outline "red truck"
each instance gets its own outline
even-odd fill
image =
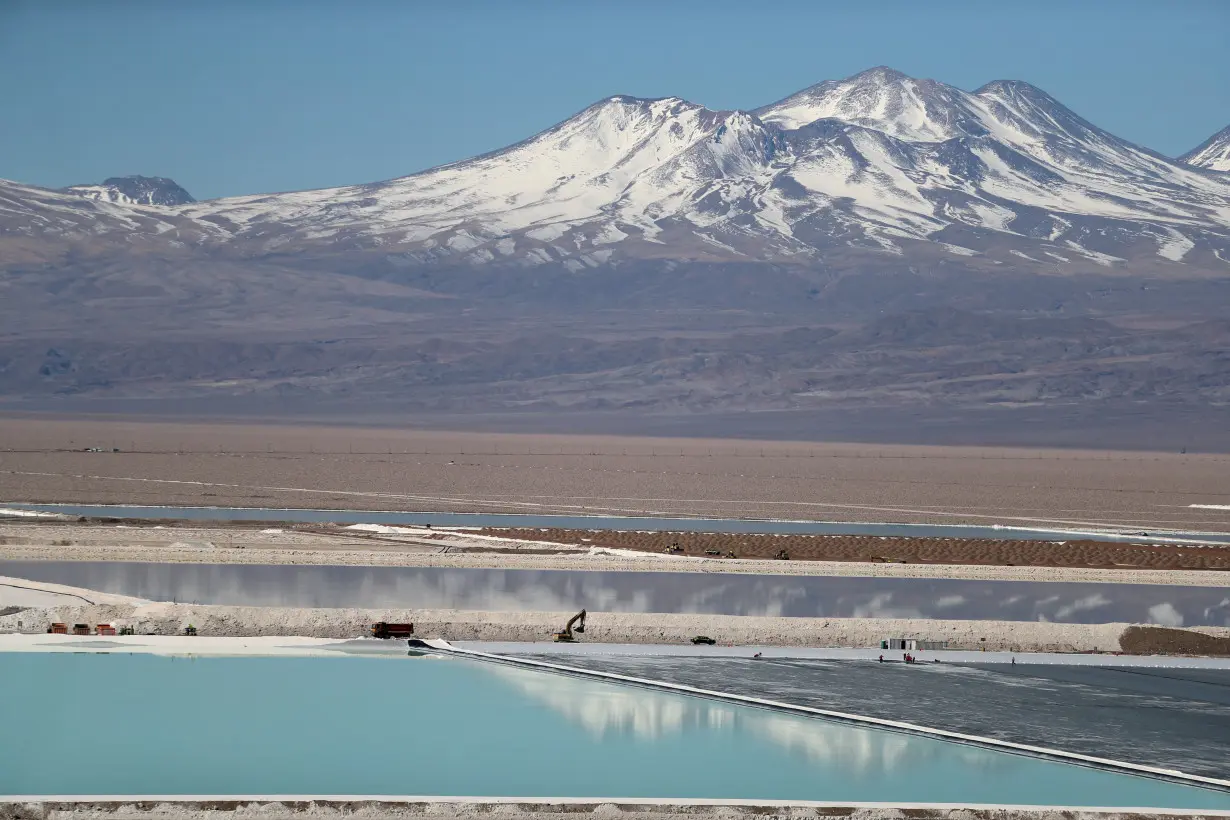
[[[412,636],[414,632],[413,624],[398,624],[383,622],[372,624],[370,629],[372,637],[382,639],[403,638],[407,638]]]

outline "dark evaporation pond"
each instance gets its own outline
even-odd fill
[[[1152,539],[1129,531],[1103,531],[912,524],[741,519],[532,515],[473,513],[434,513],[346,510],[86,505],[5,503],[0,506],[81,516],[137,519],[213,521],[281,521],[307,523],[372,523],[389,525],[459,527],[529,527],[579,529],[742,533],[878,535],[882,536],[978,538],[1055,541],[1070,538],[1113,541],[1134,540],[1146,542]],[[1230,534],[1167,532],[1154,534],[1169,539],[1230,543]]]
[[[29,653],[0,653],[6,697],[0,698],[0,726],[23,742],[0,744],[0,795],[391,795],[553,798],[691,798],[1147,807],[1182,809],[1230,809],[1229,792],[698,698],[483,663],[441,658],[193,658],[130,654]]]
[[[1065,665],[924,663],[913,665],[789,658],[679,657],[575,653],[562,662],[570,666],[702,688],[719,688],[724,692],[817,708],[922,724],[946,730],[1224,779],[1230,778],[1230,669],[1193,669]],[[558,664],[558,655],[529,656]]]
[[[1100,623],[1152,623],[1174,626],[1230,626],[1230,588],[1159,585],[698,573],[456,568],[206,564],[0,560],[0,575],[60,584],[154,600],[206,604],[313,607],[438,608],[497,611],[567,611],[586,608],[592,611],[686,613],[804,617],[922,618]]]

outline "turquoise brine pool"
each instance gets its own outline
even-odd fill
[[[832,801],[938,802],[1230,809],[1228,793],[713,701],[452,658],[190,658],[129,654],[0,653],[0,794],[255,795],[373,795],[777,799]]]

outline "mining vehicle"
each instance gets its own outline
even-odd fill
[[[585,623],[586,611],[584,609],[572,617],[561,632],[553,633],[553,640],[556,642],[574,642],[574,624],[576,633],[584,633],[585,629]]]
[[[413,623],[399,624],[383,622],[379,622],[371,625],[370,630],[372,637],[381,639],[402,638],[408,638],[414,634]]]

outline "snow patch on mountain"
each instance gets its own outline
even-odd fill
[[[1158,246],[1158,255],[1176,262],[1181,261],[1191,249],[1195,247],[1195,243],[1180,232],[1172,229],[1166,229],[1166,234],[1157,236]]]
[[[1221,172],[1230,172],[1230,125],[1192,151],[1180,157],[1181,161],[1193,166]]]

